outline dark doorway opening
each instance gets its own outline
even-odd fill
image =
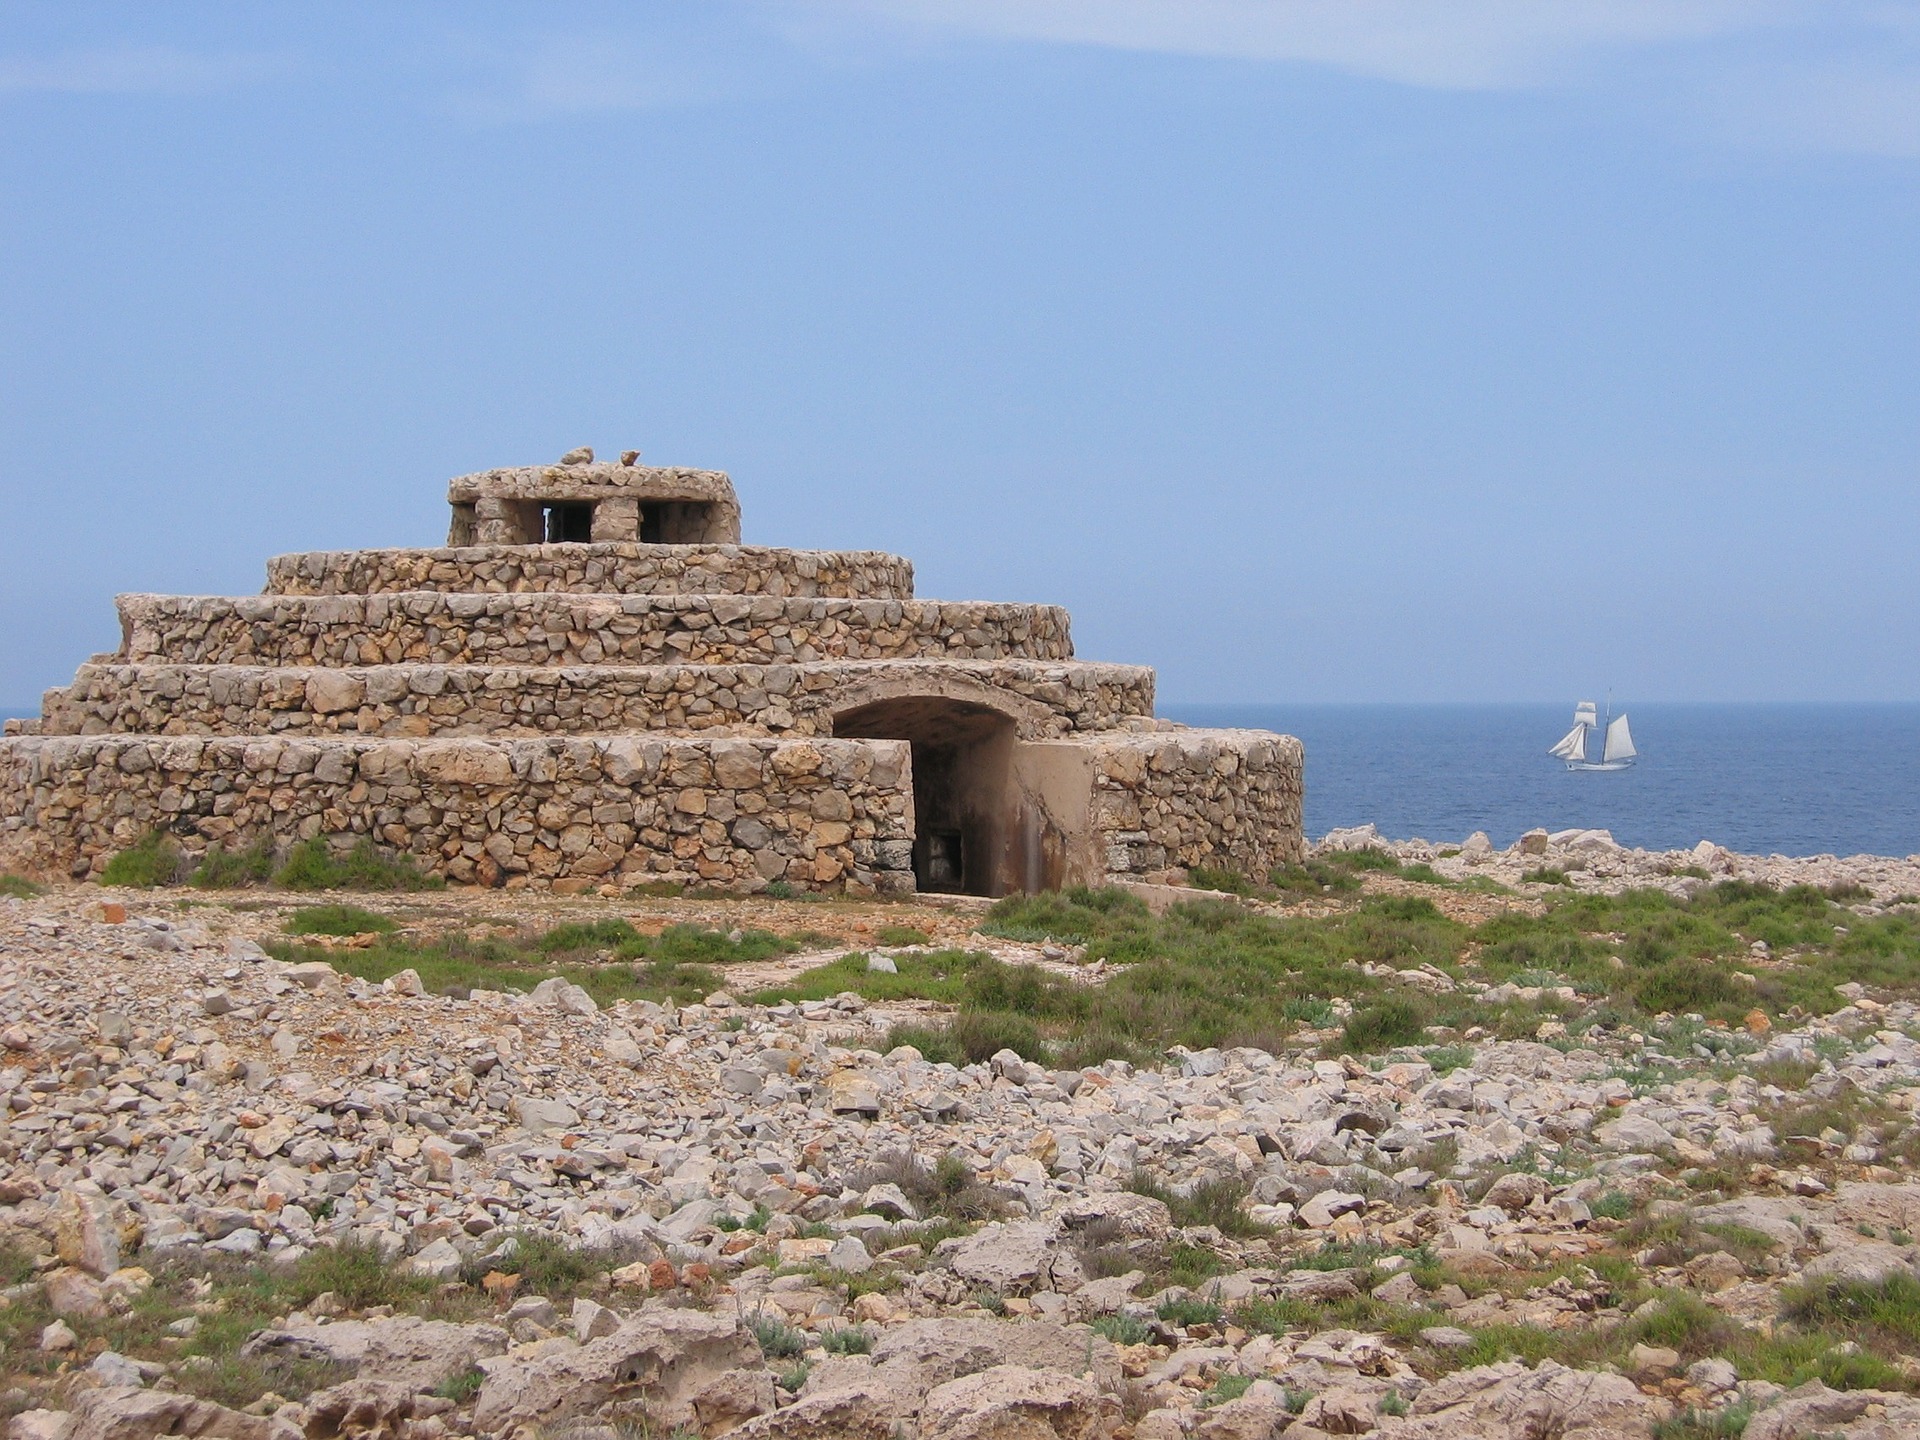
[[[1014,724],[1006,715],[982,705],[940,697],[904,697],[866,704],[835,717],[834,735],[841,737],[906,740],[911,746],[915,818],[913,857],[916,887],[924,892],[998,896],[1018,887],[1007,862],[1011,838],[1010,793]]]
[[[593,503],[589,502],[555,502],[544,506],[544,537],[546,543],[589,543],[592,538]]]

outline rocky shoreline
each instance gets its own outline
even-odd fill
[[[1741,854],[1704,839],[1691,849],[1660,851],[1623,847],[1604,829],[1530,830],[1505,849],[1496,848],[1486,833],[1478,831],[1456,844],[1435,843],[1421,838],[1394,841],[1370,824],[1332,830],[1310,849],[1315,855],[1373,850],[1409,864],[1426,864],[1447,880],[1465,880],[1478,876],[1509,886],[1523,886],[1545,871],[1552,875],[1551,883],[1601,894],[1648,886],[1684,896],[1716,881],[1737,880],[1780,888],[1807,884],[1821,889],[1856,886],[1880,904],[1920,897],[1920,854],[1898,857],[1863,854],[1803,856]]]
[[[1920,1360],[1873,1361],[1839,1339],[1794,1387],[1759,1377],[1802,1298],[1824,1284],[1917,1288],[1920,1009],[1861,985],[1829,1012],[1725,1031],[1687,1024],[1496,1037],[1340,1056],[1322,1031],[1285,1050],[1177,1048],[1165,1064],[1054,1069],[1007,1051],[954,1067],[882,1038],[930,1006],[854,995],[759,1006],[724,991],[693,1004],[601,1003],[564,977],[510,991],[429,994],[410,970],[377,983],[352,976],[350,939],[331,962],[272,958],[297,898],[205,900],[76,886],[0,901],[0,1232],[13,1274],[0,1298],[11,1440],[336,1437],[918,1436],[925,1440],[1559,1437],[1707,1436],[1920,1435]],[[1862,920],[1898,911],[1920,886],[1920,861],[1622,851],[1589,832],[1451,849],[1343,831],[1316,853],[1381,848],[1401,867],[1368,892],[1477,905],[1476,876],[1534,895],[1654,886],[1682,895],[1721,879],[1838,886]],[[858,945],[881,969],[927,949],[873,942],[889,923],[1022,962],[1073,969],[1073,950],[980,934],[978,905],[790,906],[660,901],[654,917],[839,926],[818,962]],[[640,901],[447,894],[431,906],[467,926],[618,914],[645,918]],[[372,1257],[375,1277],[315,1291],[343,1257]],[[1406,983],[1486,986],[1468,968]],[[224,1350],[213,1340],[242,1312],[260,1316]]]

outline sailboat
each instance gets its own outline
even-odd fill
[[[1576,705],[1573,728],[1547,753],[1564,760],[1568,771],[1618,771],[1632,767],[1637,755],[1625,711],[1618,717],[1611,717],[1611,703],[1609,698],[1607,719],[1602,725],[1595,702],[1585,699]],[[1601,760],[1595,761],[1587,759],[1587,738],[1590,732],[1604,729],[1604,738]]]

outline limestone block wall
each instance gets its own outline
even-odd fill
[[[726,545],[648,545],[635,542],[295,553],[271,558],[267,564],[267,594],[328,595],[436,591],[487,593],[554,592],[651,595],[695,593],[906,600],[913,597],[913,568],[907,559],[872,551],[805,551]]]
[[[169,831],[189,853],[246,846],[264,837],[282,845],[317,836],[372,839],[457,882],[635,883],[662,879],[753,889],[777,878],[810,890],[894,893],[912,889],[910,746],[895,741],[606,737],[510,741],[103,737],[15,737],[0,744],[0,865],[85,876],[156,827]]]
[[[46,692],[39,734],[501,736],[649,731],[753,730],[792,735],[832,734],[834,712],[883,686],[902,693],[937,694],[963,677],[1003,710],[1025,709],[1029,738],[1104,730],[1153,712],[1153,673],[1150,668],[1077,662],[939,662],[901,661],[778,665],[621,667],[408,665],[340,668],[92,664],[81,667],[72,686]]]
[[[1302,816],[1304,752],[1298,739],[1252,730],[1176,730],[1099,741],[1091,819],[1109,879],[1144,878],[1172,868],[1220,867],[1261,879],[1277,866],[1304,859]]]
[[[1072,654],[1068,614],[1058,606],[976,602],[877,601],[705,595],[617,596],[411,592],[396,595],[342,596],[180,597],[130,594],[118,598],[123,635],[121,658],[136,662],[342,666],[404,663],[542,665],[780,662],[832,659],[1068,659]]]
[[[515,544],[537,541],[538,504],[561,499],[593,503],[593,539],[634,540],[640,539],[640,506],[647,502],[665,502],[674,513],[671,532],[658,538],[673,543],[739,544],[740,510],[730,480],[723,472],[673,467],[588,462],[503,468],[457,477],[449,482],[448,497],[455,511],[450,543]]]

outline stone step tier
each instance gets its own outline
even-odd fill
[[[114,736],[12,736],[0,742],[0,850],[39,869],[86,876],[157,828],[167,831],[189,856],[322,837],[344,847],[366,837],[457,883],[550,883],[578,888],[663,881],[754,891],[777,879],[803,889],[889,894],[910,892],[915,828],[912,744],[894,739],[673,737],[646,735],[448,739]],[[1223,864],[1255,875],[1299,856],[1301,752],[1299,741],[1258,731],[1175,730],[1116,731],[1013,744],[1009,782],[1020,796],[1006,844],[1047,884],[1096,884],[1156,873],[1170,865]],[[1071,795],[1088,813],[1062,831],[1048,807]]]
[[[718,594],[889,600],[913,599],[913,567],[905,558],[874,551],[817,551],[729,545],[666,545],[623,542],[293,553],[272,558],[267,563],[267,593],[281,595],[337,595],[435,591],[483,593]]]
[[[388,595],[205,597],[126,595],[117,598],[123,636],[120,658],[132,662],[337,667],[358,664],[631,665],[813,662],[832,659],[1063,660],[1072,658],[1069,618],[1064,608],[1051,605],[702,595],[630,596],[533,593],[475,594],[404,592]]]
[[[46,692],[38,734],[450,736],[729,730],[791,735],[833,734],[834,717],[895,696],[943,697],[1013,716],[1021,739],[1115,728],[1153,715],[1152,668],[1078,661],[844,661],[773,665],[551,666],[407,665],[335,668],[93,663],[81,667],[72,686]]]

